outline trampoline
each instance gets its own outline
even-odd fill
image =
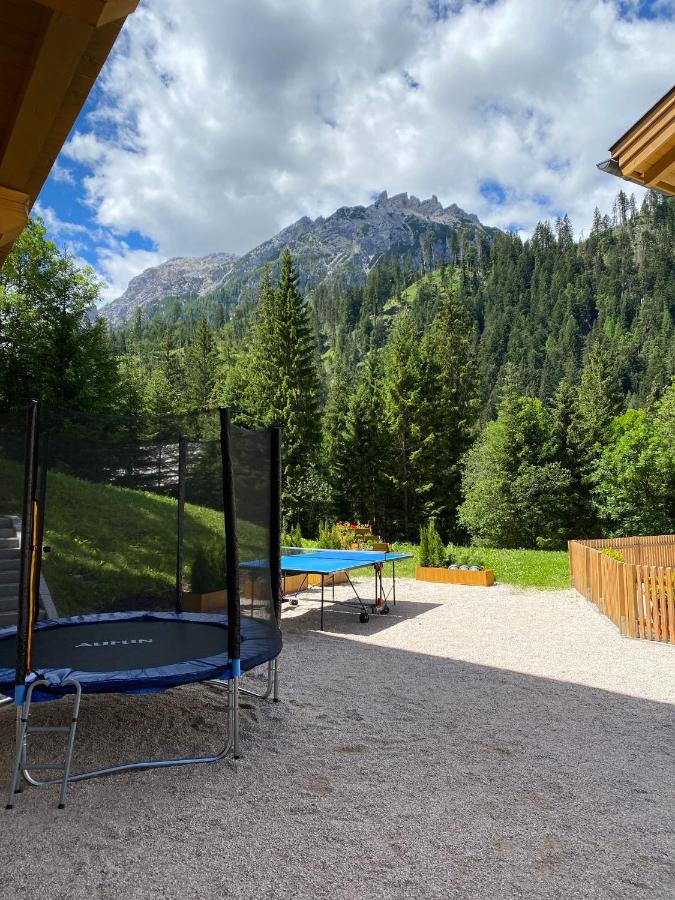
[[[63,808],[69,783],[125,770],[213,762],[239,753],[239,693],[278,700],[278,657],[283,645],[280,627],[280,434],[277,428],[251,432],[231,424],[229,410],[150,420],[88,415],[51,409],[33,401],[24,412],[0,414],[0,515],[19,525],[17,624],[0,628],[0,706],[14,702],[17,712],[16,752],[7,808],[12,808],[21,780],[35,786],[60,785],[59,808]],[[222,688],[226,739],[222,751],[205,756],[134,761],[78,773],[71,772],[81,698],[92,693],[155,693],[197,682]],[[31,734],[51,731],[66,737],[63,764],[29,762]],[[34,702],[63,701],[63,726],[38,726],[30,721]],[[262,691],[241,687],[240,676],[266,664],[268,681]],[[253,580],[239,578],[252,559],[264,561]],[[39,779],[33,771],[58,769],[58,777]]]
[[[34,637],[33,668],[50,688],[33,699],[51,699],[69,692],[62,687],[65,680],[76,680],[81,685],[82,693],[139,692],[154,692],[185,684],[210,680],[228,680],[234,676],[227,649],[228,619],[224,615],[188,613],[184,614],[141,612],[82,616],[36,623]],[[278,630],[263,622],[247,619],[241,622],[241,643],[240,670],[242,674],[277,657],[281,649],[281,638]],[[15,689],[16,628],[0,630],[0,693],[12,695]]]

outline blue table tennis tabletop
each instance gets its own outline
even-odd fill
[[[284,551],[281,558],[281,566],[283,574],[300,573],[307,574],[330,575],[341,572],[404,559],[411,558],[411,554],[399,552],[369,551],[332,549],[294,548],[283,548]]]

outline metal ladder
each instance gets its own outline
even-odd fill
[[[61,781],[58,809],[64,809],[74,748],[82,691],[80,683],[74,679],[67,679],[62,682],[63,687],[69,685],[75,688],[73,703],[72,716],[69,724],[62,726],[39,726],[30,724],[30,719],[33,691],[39,687],[51,688],[46,680],[39,680],[30,684],[23,704],[19,709],[16,751],[13,773],[6,809],[11,810],[14,806],[14,801],[21,775],[26,773],[28,768],[27,756],[28,744],[28,736],[32,734],[61,733],[68,735],[66,755],[64,763],[34,763],[29,768],[40,770],[55,770],[63,772],[63,779],[55,779],[54,783]]]

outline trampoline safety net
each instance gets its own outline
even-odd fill
[[[217,412],[152,419],[137,419],[77,413],[31,405],[27,411],[0,415],[0,527],[20,529],[27,514],[33,512],[32,531],[37,550],[33,567],[26,555],[28,574],[19,597],[19,645],[23,626],[27,634],[40,620],[99,614],[140,612],[228,614],[230,623],[245,615],[278,629],[279,565],[278,503],[275,497],[278,441],[273,429],[254,433],[230,424]],[[237,517],[228,526],[239,556],[229,557],[238,570],[228,578],[226,465],[222,453],[227,448]],[[228,598],[228,584],[234,585],[239,596]],[[220,429],[223,421],[227,430],[225,442]],[[34,436],[34,451],[31,455],[31,432]]]

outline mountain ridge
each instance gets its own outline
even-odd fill
[[[124,294],[99,309],[98,314],[106,318],[111,326],[118,326],[129,320],[138,309],[154,309],[166,298],[183,300],[219,293],[225,306],[234,305],[249,287],[255,287],[264,266],[277,262],[284,247],[288,246],[294,256],[303,288],[314,286],[326,278],[342,275],[348,280],[361,281],[384,255],[391,252],[410,253],[414,260],[427,253],[434,259],[453,252],[451,245],[460,240],[475,240],[477,232],[487,236],[498,231],[483,225],[475,214],[467,213],[456,204],[443,207],[435,194],[424,201],[406,192],[391,196],[384,190],[371,205],[342,206],[329,216],[313,218],[303,216],[245,254],[217,253],[202,257],[177,257],[145,270],[131,280]]]

